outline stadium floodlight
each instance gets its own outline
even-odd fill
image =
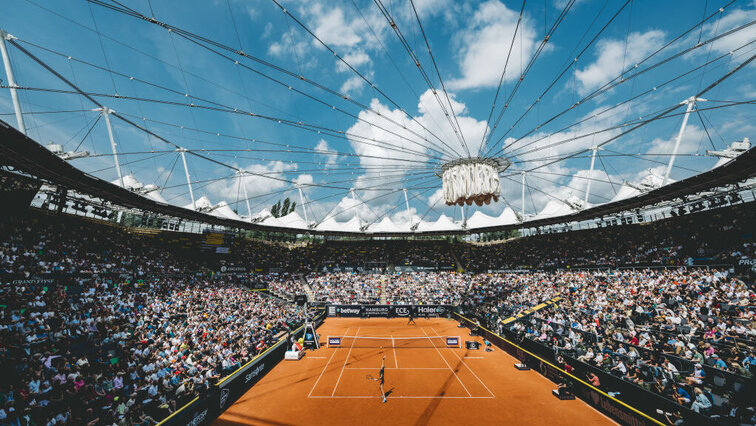
[[[473,157],[475,158],[464,158],[451,161],[442,165],[442,185],[444,200],[447,205],[469,206],[474,203],[478,206],[485,204],[490,204],[491,200],[497,202],[501,192],[499,173],[507,169],[512,163],[506,158]]]
[[[58,155],[64,160],[70,160],[88,157],[90,153],[87,151],[82,151],[76,152],[71,151]]]
[[[60,158],[66,161],[87,157],[91,154],[87,151],[64,151],[62,145],[56,144],[52,143],[47,145],[48,150],[49,150]]]

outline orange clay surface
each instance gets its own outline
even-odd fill
[[[483,340],[479,337],[470,337],[468,328],[457,328],[457,322],[447,319],[416,319],[416,325],[407,325],[407,319],[328,318],[319,329],[321,349],[309,352],[300,361],[283,361],[271,371],[228,409],[214,424],[221,425],[468,425],[600,425],[615,423],[580,400],[560,401],[550,393],[557,386],[534,371],[519,371],[514,368],[515,359],[497,348],[492,352],[464,349],[464,340]],[[368,347],[364,340],[348,339],[341,348],[326,348],[326,336],[359,336],[390,337],[382,350],[379,342],[372,342],[377,347]],[[449,348],[441,344],[442,339],[409,342],[396,337],[459,336],[462,348]],[[367,374],[376,378],[385,355],[385,390],[388,394],[388,403],[382,403],[378,383],[367,379]],[[390,343],[393,335],[395,346]]]

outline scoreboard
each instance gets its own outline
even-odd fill
[[[234,235],[231,233],[215,231],[205,231],[203,234],[203,238],[201,247],[203,251],[207,251],[222,254],[228,254],[234,239]]]

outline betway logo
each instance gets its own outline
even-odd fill
[[[403,307],[397,307],[395,311],[397,316],[408,316],[409,314],[409,308]]]
[[[343,314],[358,314],[360,313],[360,309],[358,308],[341,308],[340,311]]]
[[[253,370],[245,376],[245,384],[248,383],[262,372],[264,368],[264,361]]]

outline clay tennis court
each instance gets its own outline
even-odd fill
[[[469,329],[457,327],[457,322],[447,319],[416,319],[416,325],[407,325],[407,319],[328,318],[319,329],[321,349],[309,352],[300,361],[283,361],[231,406],[214,424],[223,425],[422,425],[501,424],[602,425],[615,423],[580,400],[560,401],[551,394],[554,384],[534,371],[518,371],[513,366],[516,360],[498,348],[493,352],[464,349],[464,340],[483,340],[469,336]],[[367,379],[368,374],[376,378],[385,355],[385,390],[388,394],[388,403],[382,403],[378,382]],[[327,336],[342,336],[341,347],[326,347]],[[445,336],[460,337],[461,347],[453,348],[446,345]]]

